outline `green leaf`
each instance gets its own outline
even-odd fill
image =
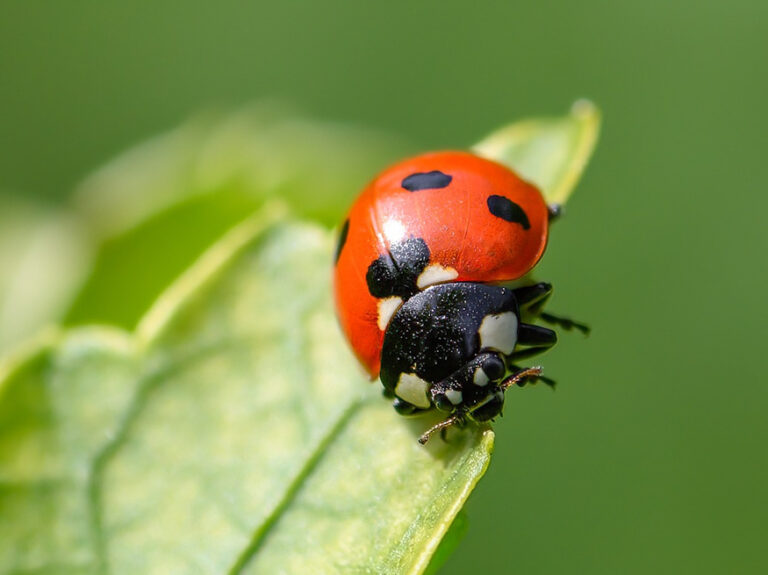
[[[464,507],[456,517],[440,543],[424,575],[432,575],[436,574],[448,559],[463,538],[467,531],[469,526],[466,509]]]
[[[488,463],[494,435],[488,428],[468,429],[450,444],[434,441],[425,449],[415,440],[430,422],[399,417],[362,374],[338,332],[328,294],[332,239],[326,231],[307,225],[277,222],[281,217],[267,212],[233,229],[162,295],[133,334],[110,328],[79,328],[55,334],[0,364],[0,573],[333,573],[337,572],[422,573]]]
[[[600,128],[600,112],[591,102],[581,100],[573,105],[570,115],[558,118],[536,119],[523,120],[496,131],[474,146],[473,150],[479,154],[504,164],[516,170],[520,175],[538,186],[549,203],[563,204],[568,200],[583,172],[595,146]]]
[[[294,212],[330,221],[352,188],[303,203],[316,182],[313,170],[287,186],[242,186],[249,154],[227,163],[249,139],[241,134],[222,146],[189,144],[167,148],[155,144],[98,176],[89,215],[90,229],[105,242],[76,317],[138,326],[132,333],[112,327],[48,331],[0,363],[0,573],[235,573],[314,572],[434,573],[456,545],[467,526],[460,509],[489,464],[494,435],[489,428],[468,428],[446,444],[435,440],[425,449],[415,440],[434,420],[400,418],[362,374],[338,333],[330,301],[329,271],[332,238],[321,228],[283,221],[282,209],[269,200],[277,194],[288,199]],[[564,201],[577,181],[595,141],[598,119],[595,109],[582,104],[570,118],[521,122],[479,144],[478,151],[510,165],[542,186],[550,201]],[[164,288],[204,251],[204,255],[176,281]],[[140,310],[162,293],[143,318]],[[255,209],[260,214],[232,227]],[[144,274],[154,281],[136,282]]]
[[[116,236],[99,240],[98,252],[87,280],[71,302],[65,317],[65,324],[69,326],[98,323],[106,323],[128,329],[133,329],[143,314],[155,299],[207,249],[236,224],[255,211],[260,203],[236,191],[221,190],[220,192],[180,199],[178,203],[151,215],[130,229]]]
[[[40,329],[61,317],[87,271],[87,264],[90,258],[90,250],[76,219],[69,214],[58,212],[45,206],[16,197],[0,195],[0,352],[5,351],[21,340],[31,336]]]
[[[296,215],[334,225],[356,193],[375,172],[402,153],[404,146],[385,136],[362,129],[295,118],[274,107],[258,106],[228,115],[193,119],[180,127],[129,150],[87,178],[76,193],[75,204],[98,248],[91,273],[65,317],[69,326],[104,322],[131,330],[158,295],[214,241],[274,197],[285,201]]]

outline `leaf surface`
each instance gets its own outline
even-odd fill
[[[95,258],[90,274],[66,315],[67,326],[104,322],[132,330],[151,303],[218,238],[276,196],[288,203],[295,215],[334,225],[346,206],[375,171],[404,152],[403,145],[386,136],[371,131],[292,117],[278,107],[261,105],[227,115],[194,118],[179,127],[132,148],[89,176],[75,193],[75,205],[95,242]]]
[[[96,271],[80,297],[82,318],[111,319],[119,326],[138,325],[132,333],[113,326],[50,330],[0,362],[0,573],[413,573],[434,572],[454,548],[467,526],[460,509],[489,464],[494,434],[489,428],[469,428],[446,443],[434,440],[424,449],[415,440],[434,420],[401,418],[380,395],[380,385],[367,382],[338,332],[330,300],[332,238],[326,229],[285,219],[285,209],[271,201],[277,187],[243,195],[240,187],[196,187],[191,195],[184,195],[186,178],[199,160],[210,169],[226,162],[227,153],[195,150],[190,161],[183,145],[169,157],[147,153],[144,173],[131,161],[101,182],[117,194],[94,212],[107,214],[127,189],[173,190],[154,207],[124,205],[105,226],[122,234],[98,256]],[[596,138],[599,114],[583,103],[564,119],[522,121],[487,138],[475,150],[514,168],[540,185],[550,202],[565,202],[582,172]],[[329,221],[339,208],[320,199],[301,205],[312,186],[311,178],[282,193],[296,212]],[[135,274],[149,273],[167,257],[166,273],[120,312],[121,287],[131,288]],[[196,242],[177,244],[190,230],[199,232]],[[257,214],[232,227],[255,209]],[[171,280],[196,259],[178,280]],[[139,311],[152,300],[149,312]]]
[[[78,225],[78,221],[71,214],[63,213],[19,197],[0,195],[0,354],[62,316],[84,277],[91,255],[87,240]]]
[[[538,186],[549,203],[562,205],[568,200],[583,172],[596,144],[600,126],[600,112],[591,102],[583,100],[574,104],[569,115],[561,117],[523,120],[512,124],[493,133],[474,146],[473,150],[477,153],[513,168],[522,176]]]
[[[468,430],[449,445],[437,442],[425,450],[415,440],[429,422],[400,418],[361,373],[338,332],[328,296],[331,240],[327,232],[313,226],[252,220],[233,230],[160,298],[133,335],[110,329],[81,328],[51,336],[41,347],[4,363],[0,397],[0,572],[87,573],[334,573],[343,568],[352,572],[421,573],[489,461],[493,435],[489,429]]]

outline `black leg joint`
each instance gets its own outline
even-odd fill
[[[551,283],[542,282],[532,285],[516,288],[513,292],[520,308],[525,309],[530,312],[535,313],[542,308],[547,299],[551,296],[553,289]]]

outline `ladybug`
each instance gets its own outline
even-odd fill
[[[541,375],[541,368],[520,368],[518,362],[547,350],[557,342],[556,331],[531,323],[536,319],[568,329],[588,330],[585,325],[544,312],[542,307],[552,291],[550,283],[526,283],[524,278],[538,262],[546,247],[550,220],[560,213],[558,206],[548,206],[539,190],[499,163],[462,151],[433,152],[408,159],[385,170],[366,187],[351,208],[340,229],[334,264],[334,291],[339,322],[355,354],[372,378],[379,378],[397,413],[408,415],[436,409],[448,415],[418,439],[423,445],[435,431],[470,422],[488,422],[502,413],[506,388],[540,380],[553,386],[554,381]]]

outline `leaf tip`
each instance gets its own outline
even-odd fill
[[[577,118],[586,120],[595,121],[599,123],[601,114],[599,108],[591,100],[584,98],[580,98],[571,105],[571,115]]]
[[[584,164],[589,159],[597,141],[601,127],[602,121],[602,112],[590,99],[578,99],[571,105],[570,115],[576,120],[580,127],[581,133],[581,151],[583,156]]]

